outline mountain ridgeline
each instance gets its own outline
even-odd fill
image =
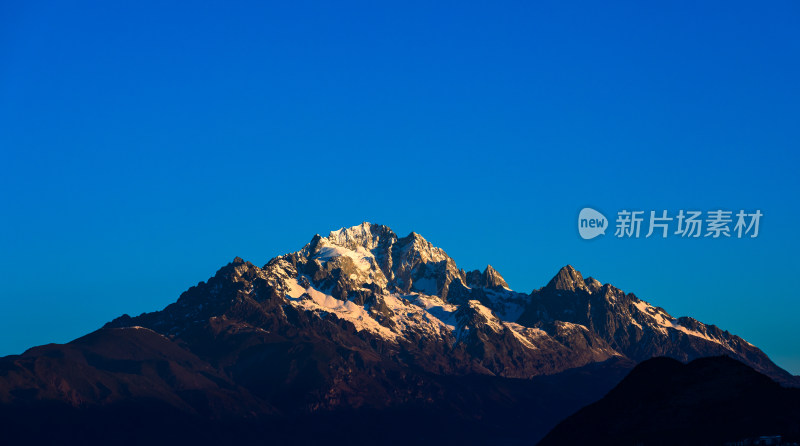
[[[191,344],[191,336],[213,329],[262,330],[271,333],[291,333],[319,330],[322,335],[333,329],[356,339],[381,357],[440,374],[482,374],[518,378],[549,374],[614,358],[628,358],[638,362],[659,355],[686,361],[705,356],[728,355],[779,381],[791,384],[795,378],[774,364],[763,352],[743,339],[711,325],[706,325],[688,317],[674,318],[663,310],[615,287],[583,276],[571,266],[564,266],[546,286],[529,294],[512,291],[495,268],[465,272],[444,252],[414,232],[401,239],[385,225],[365,224],[332,232],[328,237],[315,236],[301,251],[274,258],[261,268],[239,258],[221,269],[213,278],[192,288],[164,310],[135,317],[123,316],[107,324],[107,328],[140,326]]]
[[[396,429],[396,420],[405,420],[417,427],[385,438],[370,434],[365,440],[389,444],[426,438],[480,442],[489,439],[507,444],[534,444],[562,419],[606,394],[637,363],[659,355],[685,361],[711,356],[729,356],[784,385],[797,385],[797,379],[774,364],[763,352],[740,337],[688,317],[673,318],[667,312],[613,286],[583,276],[571,266],[564,266],[547,285],[530,293],[512,291],[499,272],[489,265],[482,271],[463,271],[446,253],[415,233],[401,238],[386,226],[365,223],[315,237],[299,251],[274,258],[261,268],[238,257],[206,281],[192,287],[163,310],[132,317],[124,314],[99,330],[68,344],[36,347],[23,354],[0,359],[0,395],[6,427],[24,438],[34,427],[19,414],[43,413],[69,421],[69,432],[84,421],[102,419],[109,430],[147,432],[128,415],[144,407],[156,417],[144,424],[160,434],[185,425],[202,442],[232,440],[230,426],[237,426],[236,441],[254,438],[291,439],[294,443],[317,442],[319,436],[350,441],[365,433]],[[111,433],[84,428],[100,443]],[[164,414],[171,414],[172,423],[163,424]],[[173,437],[160,435],[167,444]]]

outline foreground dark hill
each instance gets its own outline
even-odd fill
[[[687,364],[668,358],[658,358],[647,360],[639,365],[603,399],[579,411],[562,422],[540,442],[540,446],[583,444],[602,445],[715,445],[767,435],[781,435],[785,441],[800,441],[800,389],[783,387],[764,375],[736,360],[726,357],[713,357],[694,360]]]
[[[583,276],[571,266],[563,267],[547,285],[530,293],[514,292],[494,267],[471,271],[460,270],[452,258],[416,233],[401,238],[385,226],[366,223],[315,237],[299,251],[274,258],[261,268],[239,257],[181,295],[176,302],[159,311],[114,319],[102,329],[68,344],[36,347],[20,355],[0,359],[0,427],[9,434],[55,437],[81,431],[84,443],[116,433],[136,445],[134,438],[171,438],[182,430],[201,443],[270,438],[308,439],[365,436],[374,443],[375,432],[394,432],[384,442],[460,439],[473,445],[491,440],[520,445],[539,441],[559,420],[605,395],[637,362],[661,355],[683,360],[726,354],[786,385],[795,384],[797,379],[775,365],[763,352],[738,336],[687,317],[674,318],[665,311],[613,286]]]

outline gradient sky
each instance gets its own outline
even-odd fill
[[[155,2],[42,2],[3,2],[0,17],[0,355],[19,353],[36,344],[70,341],[121,314],[158,310],[238,255],[261,266],[273,256],[299,249],[316,234],[369,221],[388,225],[402,236],[414,230],[445,250],[465,269],[495,265],[515,290],[528,291],[542,286],[565,264],[631,292],[677,316],[688,315],[731,331],[760,347],[780,365],[800,375],[800,303],[797,295],[800,199],[800,2],[781,2],[563,2],[325,2]],[[764,215],[759,238],[718,240],[578,238],[576,215],[586,205],[612,216],[620,209],[760,209]]]

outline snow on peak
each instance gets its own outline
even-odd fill
[[[723,340],[710,336],[704,328],[702,331],[684,326],[680,323],[679,319],[674,318],[661,308],[655,307],[642,300],[636,300],[633,304],[641,313],[647,316],[655,325],[655,329],[664,334],[668,334],[668,329],[676,330],[690,336],[700,338],[715,343],[732,350],[731,346]]]
[[[342,228],[336,231],[331,231],[327,239],[332,244],[351,249],[354,249],[359,246],[367,250],[371,250],[379,246],[382,241],[393,241],[397,239],[396,234],[387,226],[364,222],[359,225],[346,228]]]
[[[397,334],[389,328],[383,326],[368,313],[363,306],[358,305],[351,301],[337,299],[310,286],[304,288],[296,279],[291,279],[287,282],[290,290],[286,295],[290,304],[309,311],[331,313],[342,319],[349,321],[354,325],[357,331],[369,331],[389,340],[394,340]]]

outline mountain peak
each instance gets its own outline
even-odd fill
[[[229,263],[221,268],[216,272],[215,277],[230,279],[236,281],[244,275],[251,274],[254,269],[258,269],[252,263],[237,256]]]
[[[482,273],[478,270],[470,271],[465,274],[468,286],[473,287],[495,288],[496,287],[508,288],[508,285],[501,275],[491,265],[487,265],[486,269]]]
[[[396,239],[397,237],[393,231],[387,226],[365,222],[358,225],[347,228],[342,228],[336,231],[331,231],[327,239],[333,244],[350,249],[354,249],[359,246],[364,248],[370,250],[378,246],[381,241],[385,241],[389,239]]]
[[[497,270],[492,267],[492,266],[488,264],[483,274],[487,283],[491,287],[498,287],[509,288],[507,283]]]
[[[570,265],[566,265],[559,270],[559,271],[548,284],[547,287],[559,290],[565,290],[574,292],[579,290],[588,291],[586,284],[580,272]]]

